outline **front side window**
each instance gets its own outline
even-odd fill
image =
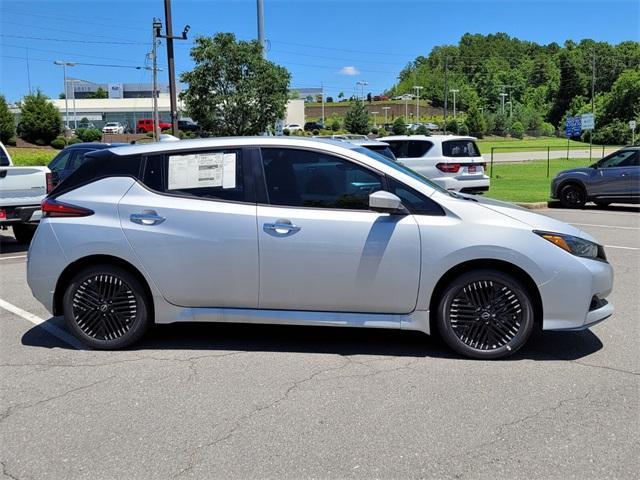
[[[50,163],[48,167],[52,172],[57,173],[65,169],[68,161],[72,153],[72,150],[66,150],[59,153]]]
[[[639,165],[637,160],[638,152],[631,150],[624,151],[615,153],[599,162],[598,163],[599,168],[626,167]]]
[[[474,141],[470,140],[450,140],[442,143],[443,156],[459,158],[462,157],[477,157],[481,156],[480,152]]]
[[[164,193],[182,196],[188,196],[211,199],[234,201],[245,201],[244,181],[241,154],[240,150],[218,150],[158,155],[147,157],[143,179],[143,183],[150,189]]]
[[[352,162],[320,152],[307,150],[276,148],[262,148],[262,161],[269,202],[274,205],[317,208],[350,209],[365,210],[369,209],[369,194],[382,189],[381,176]]]
[[[397,196],[401,199],[404,206],[408,208],[411,213],[418,215],[423,215],[440,216],[445,214],[443,209],[435,202],[426,196],[420,193],[408,186],[390,177],[387,178],[389,191]]]

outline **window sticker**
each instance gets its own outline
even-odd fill
[[[236,184],[236,154],[210,153],[169,156],[168,189],[171,190],[210,187],[235,188]]]

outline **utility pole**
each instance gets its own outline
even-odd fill
[[[592,58],[592,71],[591,94],[591,108],[592,106],[591,112],[594,116],[594,128],[595,126],[595,109],[594,105],[595,91],[595,79],[596,59],[595,52]],[[589,134],[590,140],[590,148],[589,150],[590,154],[589,156],[591,160],[592,155],[592,143],[593,129],[591,129]]]
[[[323,82],[321,82],[321,92],[322,112],[322,120],[321,122],[323,126],[325,123],[325,96],[324,91]]]
[[[258,37],[258,41],[261,47],[262,51],[263,58],[266,58],[266,49],[264,31],[264,0],[257,0],[257,23]]]
[[[424,88],[421,86],[413,86],[413,87],[416,91],[416,95],[417,99],[416,104],[416,121],[418,124],[420,120],[419,113],[419,106],[420,94],[420,90]]]
[[[74,125],[74,130],[77,130],[77,117],[75,91],[75,85],[76,81],[75,79],[71,81],[72,87],[73,100],[72,104],[73,104]]]
[[[507,95],[509,94],[503,92],[499,94],[501,98],[501,111],[503,115],[505,112],[505,97],[509,96]]]
[[[449,91],[452,93],[453,93],[453,112],[454,120],[456,120],[456,95],[459,91],[459,89],[453,89]]]
[[[369,83],[365,81],[358,81],[357,80],[356,85],[361,86],[361,99],[364,104],[364,87]],[[357,92],[356,95],[357,97]]]
[[[175,74],[174,51],[173,44],[173,40],[186,40],[190,26],[186,25],[180,37],[174,37],[172,29],[171,6],[171,0],[164,0],[165,20],[166,25],[165,30],[166,34],[162,35],[156,29],[156,38],[166,38],[167,48],[168,66],[169,78],[170,100],[172,130],[173,136],[178,136],[178,123],[177,100]]]
[[[154,141],[159,141],[160,137],[158,103],[157,65],[157,44],[158,42],[157,37],[162,27],[160,20],[154,17],[152,25],[152,61],[153,83],[153,90],[152,94],[153,100],[153,131]]]
[[[29,93],[31,96],[32,92],[30,76],[30,72],[29,53],[29,49],[28,47],[24,47],[26,48],[26,64],[27,68],[28,86]]]
[[[405,119],[404,117],[405,124],[408,120],[408,103],[409,95],[405,94],[404,96],[405,100]]]
[[[444,132],[445,136],[447,132],[447,126],[448,92],[448,57],[445,56],[444,89]]]

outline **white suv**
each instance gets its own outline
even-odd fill
[[[486,192],[489,188],[489,177],[484,173],[486,164],[475,142],[476,137],[445,135],[424,136],[420,135],[383,137],[377,140],[387,143],[400,163],[437,183],[447,190],[476,194]]]

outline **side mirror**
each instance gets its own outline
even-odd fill
[[[399,197],[387,191],[377,191],[369,195],[369,206],[371,210],[380,212],[402,214],[407,212]]]

